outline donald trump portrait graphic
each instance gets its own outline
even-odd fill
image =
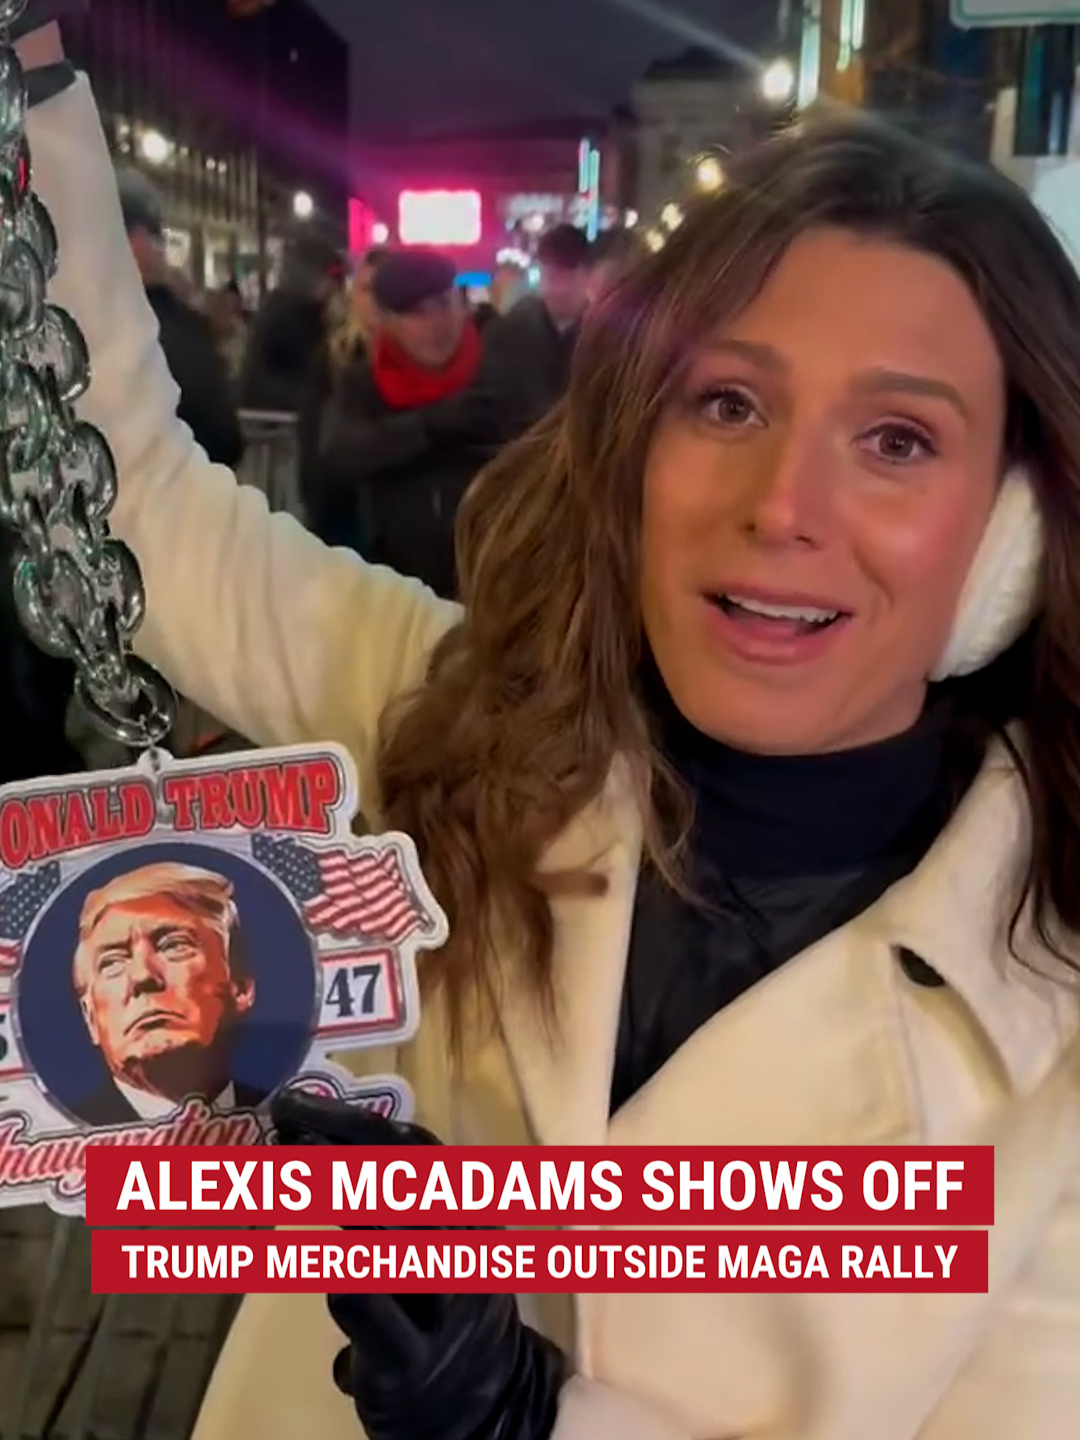
[[[101,1087],[72,1109],[87,1125],[106,1126],[164,1119],[190,1098],[199,1098],[218,1109],[255,1108],[267,1095],[237,1081],[231,1068],[236,1035],[255,1004],[255,984],[245,962],[243,934],[231,881],[213,871],[165,861],[132,870],[87,895],[80,913],[72,977],[83,1020],[108,1073]]]

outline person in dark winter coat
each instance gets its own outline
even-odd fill
[[[560,400],[569,382],[570,365],[582,319],[589,304],[592,256],[590,243],[582,231],[569,224],[557,226],[542,236],[536,252],[541,275],[539,293],[519,300],[508,313],[484,327],[485,360],[474,390],[477,437],[495,448],[525,432]]]
[[[331,302],[341,289],[344,273],[340,255],[333,246],[316,235],[301,233],[292,238],[286,250],[279,285],[266,295],[251,326],[239,386],[241,408],[296,416],[299,484],[305,511],[312,514],[319,485],[317,469],[320,417],[334,386],[330,346],[333,327],[330,315]]]
[[[240,386],[242,408],[262,411],[301,414],[310,402],[312,390],[325,375],[330,327],[328,306],[344,280],[341,257],[333,246],[316,235],[300,234],[291,239],[284,257],[279,285],[264,298],[252,326]]]
[[[130,169],[119,175],[120,198],[129,242],[159,325],[161,346],[171,373],[180,391],[178,412],[210,459],[234,469],[243,457],[244,445],[226,365],[219,352],[210,323],[181,297],[172,281],[165,249],[163,210],[155,187],[139,172]]]
[[[435,251],[411,250],[387,254],[373,276],[372,291],[379,318],[371,352],[358,355],[342,377],[324,418],[318,468],[319,485],[329,494],[355,494],[365,557],[425,581],[437,594],[450,597],[456,593],[452,530],[457,507],[470,481],[491,453],[475,441],[469,391],[482,359],[482,343],[458,289],[454,264]]]
[[[4,742],[0,750],[0,785],[82,770],[82,759],[65,734],[65,721],[75,679],[74,667],[70,662],[46,655],[32,642],[18,620],[13,593],[15,543],[8,530],[0,531],[0,680],[4,698]]]

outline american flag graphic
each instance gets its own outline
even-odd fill
[[[0,967],[13,967],[19,958],[23,942],[33,922],[45,904],[60,886],[61,874],[59,862],[53,861],[21,875],[0,890]]]
[[[401,852],[394,846],[381,849],[360,846],[352,849],[342,847],[324,851],[315,851],[291,839],[277,840],[259,834],[252,841],[252,855],[284,884],[299,903],[305,918],[314,930],[344,938],[354,938],[398,944],[415,934],[431,931],[433,921],[411,889]]]

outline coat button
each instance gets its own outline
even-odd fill
[[[905,976],[913,983],[924,988],[938,988],[946,986],[946,980],[924,960],[908,947],[898,946],[895,950],[900,967]]]

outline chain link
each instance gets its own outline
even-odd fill
[[[75,662],[75,693],[96,728],[127,745],[143,749],[161,741],[174,724],[176,701],[171,688],[153,668],[130,652],[131,639],[144,615],[145,595],[137,561],[128,547],[109,534],[108,516],[118,491],[114,459],[103,432],[78,418],[73,407],[89,386],[90,366],[87,345],[73,316],[47,300],[47,287],[57,268],[57,236],[47,210],[33,190],[26,132],[26,89],[21,64],[2,36],[23,11],[27,0],[0,0],[0,283],[0,521],[16,535],[14,591],[19,620],[36,644],[47,653]]]

